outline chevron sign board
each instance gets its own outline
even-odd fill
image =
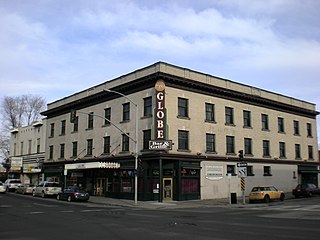
[[[238,169],[238,177],[242,177],[240,178],[244,177],[247,177],[247,167],[240,167],[236,168]]]
[[[245,191],[245,178],[243,177],[241,177],[241,182],[240,183],[241,187],[241,191]]]

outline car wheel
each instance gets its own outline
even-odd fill
[[[270,202],[270,198],[269,195],[265,195],[264,200],[265,203],[269,203]]]
[[[70,202],[72,201],[71,195],[70,197],[69,195],[67,201]]]
[[[58,194],[56,198],[58,200],[60,200],[60,196]]]
[[[45,194],[46,193],[42,192],[41,197],[44,198],[45,198]]]
[[[32,193],[33,198],[34,197],[36,197],[36,194],[34,190]]]
[[[286,195],[282,194],[280,196],[280,201],[284,201],[285,200],[285,196]]]

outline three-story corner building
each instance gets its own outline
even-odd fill
[[[44,176],[68,185],[77,184],[88,189],[92,194],[110,197],[134,199],[136,173],[138,177],[137,186],[138,200],[177,200],[225,198],[232,192],[240,194],[242,190],[237,165],[239,161],[239,150],[243,151],[243,160],[247,165],[245,193],[249,192],[254,185],[273,185],[289,193],[299,182],[312,182],[319,185],[319,167],[316,118],[318,114],[314,104],[220,78],[171,65],[163,62],[159,62],[152,65],[51,103],[43,114],[47,117],[46,159],[44,166]]]
[[[9,178],[20,178],[23,183],[37,184],[43,179],[43,175],[42,168],[45,156],[46,126],[46,120],[40,120],[42,121],[37,121],[32,124],[28,126],[21,127],[15,128],[11,130],[10,147],[10,163]]]

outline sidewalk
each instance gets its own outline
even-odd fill
[[[104,197],[90,196],[89,203],[102,204],[102,205],[111,206],[128,207],[132,208],[155,209],[167,209],[190,208],[195,208],[218,207],[235,207],[237,208],[248,207],[249,203],[243,204],[242,200],[238,199],[237,204],[229,204],[229,199],[221,199],[199,200],[177,201],[166,201],[162,202],[154,201],[138,201],[137,205],[135,205],[133,200],[119,199]]]

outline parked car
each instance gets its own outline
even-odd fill
[[[15,191],[16,190],[18,186],[22,184],[20,179],[7,179],[4,184],[5,188],[6,186],[6,190],[7,192],[11,191]]]
[[[273,186],[256,186],[255,188],[254,186],[249,194],[249,202],[251,203],[257,201],[262,201],[267,203],[271,201],[272,200],[277,200],[284,201],[285,199],[285,195],[283,191],[279,191],[278,189]]]
[[[6,192],[6,188],[2,182],[0,182],[0,193],[5,193]]]
[[[75,186],[70,186],[72,187],[68,187],[62,191],[63,192],[58,193],[57,198],[59,200],[66,200],[70,202],[73,201],[88,201],[90,197],[88,192]]]
[[[33,190],[35,186],[32,184],[21,184],[23,185],[19,185],[15,192],[17,193],[24,194],[32,194],[33,192]]]
[[[320,195],[320,188],[318,188],[315,184],[309,183],[306,183],[302,184],[298,184],[296,188],[292,190],[292,194],[297,198],[298,197],[304,196],[305,197],[310,197],[314,195]]]
[[[44,198],[47,196],[56,196],[58,193],[62,191],[60,184],[57,182],[51,182],[45,181],[36,186],[33,190],[32,195],[35,196],[40,196]]]

